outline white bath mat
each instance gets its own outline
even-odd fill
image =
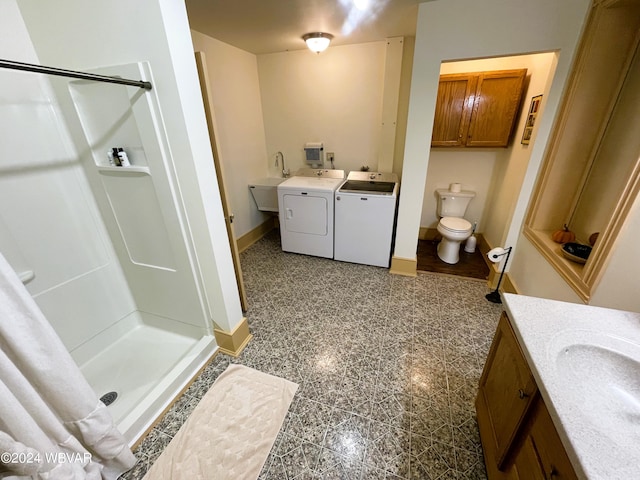
[[[292,382],[240,365],[232,364],[220,375],[166,448],[147,473],[143,480],[239,480],[257,479],[279,432],[298,385]]]

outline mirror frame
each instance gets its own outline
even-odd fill
[[[627,73],[640,44],[640,0],[604,0],[593,3],[553,130],[525,220],[524,235],[587,304],[609,260],[619,233],[640,190],[640,159],[636,160],[633,171],[620,194],[608,223],[599,236],[588,259],[584,265],[569,260],[562,255],[560,245],[551,239],[551,235],[570,220],[613,113]]]

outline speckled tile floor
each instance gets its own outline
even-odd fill
[[[417,278],[389,275],[388,270],[281,252],[278,233],[273,232],[240,255],[249,302],[247,316],[254,338],[237,360],[222,354],[216,357],[135,451],[140,463],[121,478],[128,480],[141,479],[219,374],[233,361],[299,383],[300,387],[261,474],[260,480],[321,479],[412,479],[445,480],[486,478],[474,408],[477,384],[502,307],[488,302],[484,297],[488,290],[484,281],[434,274],[419,274]]]

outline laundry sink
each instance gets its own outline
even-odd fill
[[[278,205],[277,188],[279,184],[286,180],[286,178],[272,177],[267,177],[255,181],[249,184],[249,188],[259,210],[265,212],[278,212]]]
[[[593,331],[578,330],[560,332],[552,344],[552,349],[557,351],[555,365],[557,378],[566,385],[563,393],[570,402],[604,434],[615,438],[627,445],[640,444],[640,345],[608,333]]]

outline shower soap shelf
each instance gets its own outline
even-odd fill
[[[149,167],[141,166],[120,167],[112,166],[97,166],[98,170],[102,172],[107,172],[130,173],[141,173],[145,174],[150,175],[150,171]]]
[[[31,281],[35,278],[35,272],[32,270],[27,270],[18,274],[20,281],[25,285]]]

